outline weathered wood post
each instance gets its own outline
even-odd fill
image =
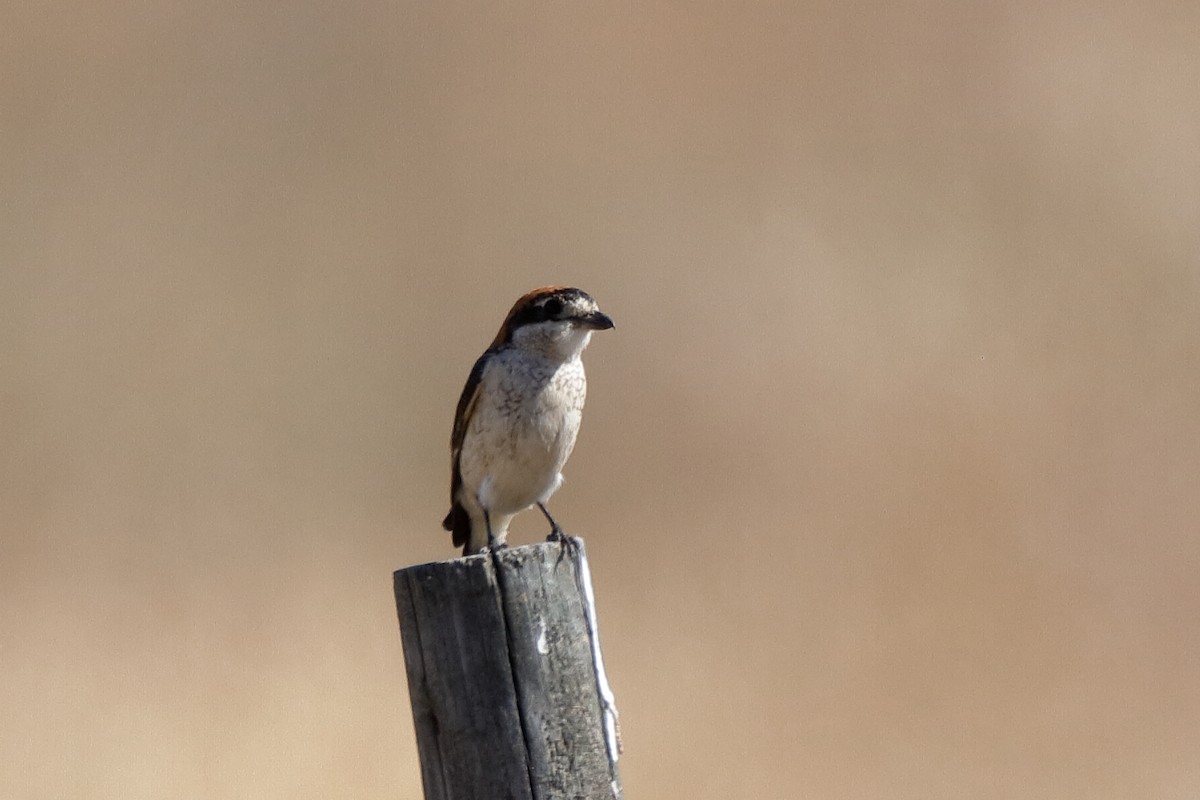
[[[620,800],[622,795],[616,763],[619,749],[615,703],[602,666],[590,576],[582,540],[574,538],[575,548],[549,542],[396,570],[394,585],[426,800]]]

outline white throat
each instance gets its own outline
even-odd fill
[[[579,357],[590,341],[592,331],[588,328],[561,321],[546,321],[522,326],[513,333],[513,344],[525,350],[539,353],[563,362],[569,361]]]

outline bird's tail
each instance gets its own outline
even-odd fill
[[[468,544],[470,540],[471,526],[470,516],[464,507],[459,502],[454,502],[450,510],[442,522],[443,529],[452,533],[452,542],[454,546],[463,546],[463,556],[472,554],[468,551]]]

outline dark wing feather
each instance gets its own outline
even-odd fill
[[[460,467],[460,456],[465,435],[477,404],[483,372],[493,352],[489,349],[475,363],[469,375],[458,403],[451,438],[452,479],[451,484],[451,509],[441,524],[445,530],[452,532],[452,541],[455,546],[464,546],[468,541],[470,530],[470,519],[465,508],[457,501],[457,495],[462,483]]]

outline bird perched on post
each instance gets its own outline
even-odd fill
[[[563,482],[561,471],[575,444],[586,394],[586,377],[581,358],[593,331],[611,329],[615,324],[586,292],[574,287],[553,286],[533,290],[516,301],[491,345],[474,364],[458,403],[451,439],[451,508],[442,524],[466,556],[504,543],[513,516],[536,503],[551,525],[550,540],[563,540],[564,534],[545,506],[547,501]]]

